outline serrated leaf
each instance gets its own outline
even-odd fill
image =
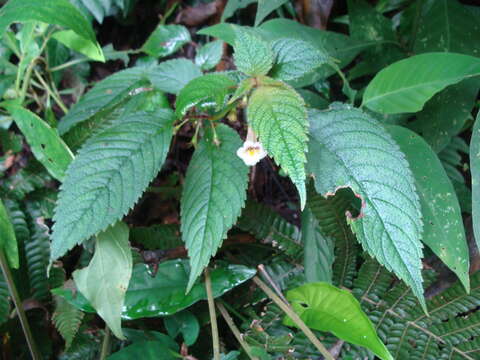
[[[434,152],[422,138],[408,129],[397,126],[391,126],[386,129],[400,147],[410,165],[418,192],[422,209],[424,228],[422,241],[458,276],[468,293],[470,288],[469,281],[469,252],[459,203],[453,186],[440,161]]]
[[[160,169],[167,155],[172,134],[172,125],[174,118],[172,111],[165,109],[161,109],[154,113],[126,113],[110,127],[98,133],[87,141],[69,167],[59,195],[54,218],[51,259],[54,260],[63,255],[74,246],[103,230],[124,216],[136,202],[144,190]]]
[[[257,26],[272,12],[283,5],[284,4],[290,0],[258,0],[258,4],[257,11],[255,19],[255,26]]]
[[[328,111],[311,110],[309,114],[310,122],[310,136],[308,156],[308,170],[314,175],[316,192],[325,196],[334,194],[339,188],[350,187],[362,200],[361,214],[356,218],[350,218],[349,222],[359,241],[365,249],[389,270],[393,270],[396,275],[410,286],[424,308],[425,307],[421,272],[422,244],[420,240],[423,228],[421,217],[421,208],[414,184],[414,180],[407,161],[397,145],[377,121],[355,108],[338,106]]]
[[[70,347],[83,319],[84,313],[71,304],[61,297],[58,296],[54,298],[56,303],[55,310],[52,316],[52,321],[58,331],[65,341],[65,351]]]
[[[5,207],[2,200],[0,200],[0,245],[1,251],[4,251],[9,263],[12,268],[18,268],[19,264],[18,247],[14,229],[12,223]]]
[[[237,26],[235,29],[236,36],[234,48],[234,61],[238,70],[248,75],[253,76],[266,75],[272,67],[274,58],[271,46],[252,31]]]
[[[36,115],[28,110],[19,106],[7,106],[8,110],[14,119],[16,124],[25,137],[31,149],[37,160],[41,162],[52,176],[61,181],[63,180],[67,168],[73,159],[73,155],[70,150],[60,137],[55,129],[52,129],[49,125]]]
[[[480,248],[480,112],[477,116],[472,132],[472,135],[470,145],[470,162],[471,176],[472,198],[472,217],[474,236],[478,248]]]
[[[214,136],[211,130],[207,130],[194,153],[188,168],[181,199],[181,226],[182,238],[186,246],[190,260],[191,271],[187,288],[189,292],[195,281],[209,262],[211,257],[215,255],[229,229],[233,226],[240,214],[245,202],[248,183],[248,168],[236,154],[237,149],[242,145],[240,138],[236,132],[225,125],[221,124],[216,127],[216,134],[220,143],[218,147],[214,142]]]
[[[411,112],[416,112],[422,109],[425,103],[435,94],[450,85],[455,84],[466,78],[480,75],[480,59],[470,56],[451,53],[428,53],[411,57],[392,64],[378,73],[366,88],[363,98],[363,105],[377,112],[388,114]]]
[[[179,50],[182,46],[191,41],[190,33],[187,28],[181,25],[169,25],[159,24],[155,30],[150,35],[142,47],[141,50],[153,57],[161,58],[172,54]]]
[[[156,89],[169,93],[178,94],[185,85],[193,79],[202,75],[201,69],[191,61],[183,58],[174,59],[163,62],[157,66],[150,69],[148,69],[148,77]]]
[[[148,84],[147,74],[147,70],[143,68],[130,68],[116,73],[95,84],[95,86],[80,99],[61,120],[58,126],[59,133],[63,136],[76,125],[84,121],[92,119],[98,112],[103,111],[108,112],[126,98],[130,92],[137,88]]]
[[[84,55],[95,61],[105,62],[105,57],[103,53],[102,49],[98,43],[93,43],[85,38],[80,36],[72,30],[64,30],[53,33],[52,37],[67,47]]]
[[[424,138],[433,149],[437,153],[444,149],[450,142],[452,138],[460,133],[470,115],[476,99],[480,85],[480,82],[478,78],[464,80],[457,84],[448,87],[436,95],[427,102],[423,110],[417,114],[417,121],[411,124],[411,128],[421,133]]]
[[[185,294],[189,278],[190,268],[186,258],[162,262],[158,266],[158,270],[154,276],[151,270],[146,264],[139,264],[135,266],[125,298],[122,316],[123,320],[132,320],[149,317],[155,317],[172,315],[184,309],[201,300],[206,300],[207,296],[204,282],[197,282],[188,294]],[[219,297],[253,277],[257,271],[240,265],[220,265],[209,271],[212,282],[212,291],[214,298]],[[59,288],[51,291],[56,295],[62,296],[68,301],[83,311],[90,312],[95,312],[95,310],[85,297],[80,293],[74,293],[67,289]]]
[[[306,324],[309,327],[319,331],[327,331],[332,333],[339,338],[353,344],[364,346],[370,350],[381,359],[386,360],[393,360],[393,357],[377,335],[375,327],[367,316],[362,310],[360,304],[349,291],[340,289],[332,285],[325,283],[318,282],[301,286],[287,292],[286,298],[291,304],[294,310]],[[295,324],[290,318],[286,317],[284,323],[288,326],[295,326]]]
[[[252,127],[266,150],[289,176],[299,192],[301,206],[302,210],[305,206],[306,196],[305,181],[306,177],[304,164],[306,160],[305,153],[307,149],[307,130],[308,124],[303,99],[292,89],[279,81],[268,86],[262,86],[256,89],[250,97],[247,109],[247,120]]]
[[[125,294],[132,274],[132,259],[130,246],[128,240],[129,230],[127,225],[121,222],[119,222],[98,235],[96,241],[95,252],[89,266],[80,270],[76,270],[73,274],[73,278],[78,289],[89,301],[96,311],[104,320],[115,335],[120,339],[124,339],[121,327],[121,316],[124,303]]]
[[[333,239],[327,237],[320,231],[317,219],[316,219],[311,210],[307,207],[302,213],[301,222],[302,220],[302,241],[304,245],[304,263],[305,275],[307,282],[316,282],[320,281],[330,283],[332,282],[332,266],[334,259],[334,246]]]
[[[50,0],[46,1],[30,0],[10,0],[7,4],[2,7],[0,11],[0,33],[3,33],[7,27],[13,22],[17,22],[40,21],[45,23],[58,25],[72,30],[80,36],[96,44],[95,34],[90,24],[84,16],[67,0]]]
[[[197,106],[201,108],[214,108],[215,111],[220,111],[225,104],[227,96],[235,90],[236,83],[227,76],[213,73],[214,74],[207,74],[196,78],[189,82],[179,93],[176,100],[176,114],[179,119],[184,116],[190,108]]]
[[[195,58],[195,64],[203,70],[209,70],[215,67],[219,63],[221,59],[223,54],[223,50],[224,42],[220,40],[216,40],[208,43],[201,47],[197,52]]]
[[[275,55],[275,64],[272,69],[270,74],[273,78],[277,78],[281,80],[292,80],[297,79],[311,72],[318,67],[328,62],[328,57],[326,53],[321,51],[306,41],[294,39],[280,39],[272,43],[272,50]]]
[[[456,0],[437,0],[424,3],[419,17],[418,30],[416,35],[413,49],[415,53],[423,53],[427,52],[440,51],[460,53],[476,56],[480,55],[480,39],[477,35],[480,31],[480,27],[477,16],[460,2]]]

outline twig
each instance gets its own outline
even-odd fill
[[[3,250],[0,249],[0,266],[8,286],[9,291],[13,301],[21,324],[30,352],[31,356],[33,360],[40,360],[41,358],[40,354],[37,349],[29,324],[25,312],[12,275],[8,264],[4,254]]]
[[[276,304],[278,306],[289,316],[292,320],[304,333],[311,342],[325,358],[327,360],[334,360],[333,356],[329,352],[321,342],[319,341],[315,335],[301,319],[291,308],[288,303],[283,302],[281,298],[274,293],[258,276],[254,276],[253,280]]]
[[[214,360],[220,360],[220,346],[218,330],[215,306],[212,290],[211,281],[209,271],[206,267],[204,271],[205,279],[205,284],[207,295],[209,311],[211,323],[212,337],[214,357]]]
[[[105,329],[105,331],[102,343],[102,345],[100,357],[99,359],[101,360],[105,360],[109,354],[110,350],[110,340],[111,336],[109,327],[106,324]]]
[[[288,304],[288,302],[287,300],[281,291],[278,286],[273,280],[266,270],[263,264],[259,264],[258,267],[259,272],[264,276],[272,287],[276,292],[277,294],[284,302]]]
[[[222,303],[218,302],[216,302],[216,304],[219,310],[225,321],[241,346],[244,350],[250,359],[254,360],[258,360],[258,358],[253,356],[251,353],[251,349],[249,345],[243,340],[242,335],[239,330],[236,326],[233,320],[226,309]]]

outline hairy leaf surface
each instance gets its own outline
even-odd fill
[[[132,274],[132,259],[130,246],[128,240],[129,230],[127,225],[119,221],[118,223],[101,233],[97,236],[94,256],[89,264],[86,268],[80,270],[76,270],[73,274],[74,281],[78,289],[90,302],[97,312],[105,321],[114,334],[120,339],[124,339],[121,328],[121,316],[124,303],[125,294]]]
[[[307,130],[308,124],[305,107],[303,100],[293,89],[280,82],[271,82],[269,86],[263,86],[256,89],[250,97],[247,109],[247,118],[266,150],[289,176],[299,191],[301,208],[305,207],[306,195],[305,181],[306,177],[305,167],[307,144]]]
[[[350,225],[364,248],[382,264],[407,283],[424,306],[421,270],[422,247],[421,238],[423,226],[421,218],[421,208],[412,175],[408,163],[396,144],[380,124],[359,110],[349,107],[337,106],[329,111],[314,111],[309,112],[311,133],[308,156],[308,167],[314,177],[316,192],[325,195],[333,195],[339,188],[350,187],[362,200],[361,214],[356,218],[349,218]]]
[[[173,113],[166,109],[161,109],[154,113],[127,113],[116,121],[111,127],[99,132],[85,143],[70,166],[61,189],[55,212],[52,239],[52,260],[64,255],[69,249],[108,227],[111,224],[122,218],[136,202],[144,190],[160,169],[167,155],[172,134]]]
[[[148,69],[148,76],[151,82],[156,89],[169,93],[178,94],[183,87],[187,85],[193,79],[202,75],[201,69],[191,61],[183,58],[177,58],[179,59],[174,59],[163,62],[155,67]]]
[[[425,103],[435,94],[450,85],[455,84],[466,78],[480,75],[480,59],[467,55],[451,53],[428,53],[411,57],[392,64],[378,73],[366,88],[363,98],[363,105],[377,112],[388,114],[416,112],[422,109]]]
[[[235,27],[236,36],[234,48],[234,61],[238,70],[248,75],[253,76],[266,75],[272,67],[274,58],[270,44],[263,40],[252,31],[239,27]]]
[[[190,259],[191,270],[188,287],[190,291],[195,281],[220,246],[228,231],[234,224],[240,214],[246,199],[246,191],[248,183],[248,168],[236,154],[236,150],[242,145],[237,133],[225,125],[221,124],[215,128],[220,143],[218,147],[214,142],[214,135],[208,130],[196,149],[189,166],[186,176],[181,203],[181,225],[182,237],[186,245]]]

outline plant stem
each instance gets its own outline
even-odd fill
[[[64,113],[66,114],[68,113],[68,109],[63,102],[52,90],[46,82],[42,77],[39,72],[35,70],[35,75],[36,73],[37,78],[40,82],[49,96],[51,96]]]
[[[334,360],[333,356],[329,352],[325,346],[319,341],[315,335],[301,319],[291,308],[289,304],[282,301],[279,296],[274,293],[258,276],[254,276],[253,280],[268,296],[272,300],[289,316],[292,320],[304,333],[311,342],[327,360]]]
[[[8,286],[10,294],[14,303],[22,328],[30,351],[31,356],[33,360],[40,360],[41,358],[40,353],[39,353],[34,340],[21,300],[16,287],[8,264],[2,249],[0,249],[0,266]]]
[[[78,59],[75,59],[60,65],[50,68],[50,72],[54,72],[59,71],[72,66],[85,62],[87,62],[90,60],[87,58],[82,58]]]
[[[218,330],[215,306],[212,290],[211,281],[209,271],[206,267],[204,271],[205,279],[205,284],[208,302],[209,311],[211,323],[212,337],[214,357],[214,360],[220,360],[220,346]]]
[[[242,335],[239,330],[236,326],[233,320],[226,309],[222,303],[216,302],[216,304],[221,314],[232,332],[250,359],[254,360],[258,360],[258,358],[253,356],[251,353],[251,349],[249,345],[243,340]]]
[[[103,337],[101,352],[99,360],[105,360],[108,355],[109,355],[110,349],[110,337],[111,339],[110,330],[109,328],[106,324],[105,329],[104,339]]]

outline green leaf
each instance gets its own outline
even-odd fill
[[[92,42],[92,44],[96,44],[95,34],[90,24],[84,16],[67,0],[50,0],[46,1],[30,0],[10,0],[7,4],[2,7],[0,11],[0,33],[4,32],[8,25],[14,22],[40,21],[48,24],[61,26],[72,30],[80,36]]]
[[[308,125],[305,107],[303,100],[293,89],[280,82],[275,82],[268,86],[262,86],[256,89],[250,97],[247,109],[247,119],[267,151],[289,176],[299,192],[301,208],[304,209],[306,198],[305,181],[306,177],[304,164],[306,160],[305,154],[307,147],[307,129]]]
[[[139,264],[134,266],[132,275],[125,299],[122,316],[123,320],[132,320],[149,317],[155,317],[172,315],[184,309],[201,300],[207,300],[204,282],[197,282],[187,295],[186,291],[190,270],[188,260],[178,259],[160,263],[157,271],[154,275],[146,264]],[[257,271],[240,265],[230,265],[226,266],[220,265],[211,270],[212,290],[214,297],[219,297],[253,277]],[[59,288],[51,291],[57,295],[62,296],[68,301],[83,311],[90,312],[96,312],[81,293],[75,293],[67,289]]]
[[[150,341],[137,342],[131,345],[127,346],[123,348],[117,352],[107,357],[107,360],[130,360],[135,358],[145,360],[155,360],[159,359],[159,354],[162,360],[175,360],[179,358],[173,354],[176,354],[170,349],[162,342],[158,341]]]
[[[100,112],[107,113],[111,111],[129,96],[131,92],[138,88],[148,84],[147,74],[147,70],[143,68],[130,68],[116,73],[95,84],[95,86],[80,99],[61,120],[58,126],[59,133],[63,136],[76,125],[87,120],[89,126],[96,114]]]
[[[105,58],[102,49],[98,43],[94,43],[80,36],[72,30],[65,30],[54,33],[52,37],[67,47],[73,50],[85,55],[91,59],[95,61],[105,62]]]
[[[422,138],[410,130],[396,126],[386,128],[406,156],[415,179],[415,184],[419,194],[423,217],[424,229],[422,241],[429,246],[436,255],[458,276],[465,288],[469,293],[469,252],[459,203],[453,186],[437,156]]]
[[[472,198],[472,217],[474,236],[478,248],[480,248],[480,112],[477,116],[472,132],[472,135],[470,145],[470,162],[471,176]]]
[[[414,180],[405,157],[393,140],[377,121],[355,108],[338,106],[328,111],[310,110],[310,136],[308,156],[308,169],[314,175],[316,191],[324,196],[333,195],[341,187],[349,187],[363,201],[360,215],[354,219],[348,212],[349,222],[358,239],[366,251],[410,286],[424,308],[425,307],[421,272],[422,244],[420,240],[422,233],[421,208],[415,188]]]
[[[226,5],[222,14],[221,21],[222,23],[229,18],[234,15],[234,14],[237,10],[245,8],[249,5],[253,3],[257,2],[257,0],[228,0],[227,4]]]
[[[176,114],[178,118],[182,118],[191,107],[209,108],[213,107],[215,111],[221,110],[224,106],[226,102],[227,96],[235,90],[236,83],[227,76],[225,75],[212,73],[214,74],[207,74],[196,78],[189,82],[179,93],[176,100]]]
[[[449,53],[429,53],[411,57],[397,62],[380,71],[368,85],[363,96],[363,105],[377,112],[391,114],[409,112],[416,112],[422,109],[425,103],[435,94],[450,85],[455,84],[466,78],[480,75],[480,59],[466,55]]]
[[[141,50],[151,56],[159,58],[165,57],[174,53],[179,50],[182,46],[191,41],[191,38],[188,29],[181,25],[167,25],[159,24],[149,37],[142,47]]]
[[[297,79],[311,72],[318,67],[328,62],[328,57],[325,51],[321,51],[306,41],[294,39],[279,39],[272,44],[272,49],[275,56],[275,64],[272,69],[270,74],[273,78],[277,78],[283,80],[292,80]]]
[[[283,5],[284,4],[290,0],[258,0],[258,6],[256,15],[255,20],[255,27],[256,27],[272,12]]]
[[[126,292],[132,273],[132,259],[130,247],[128,240],[129,231],[128,226],[121,222],[119,222],[98,235],[96,241],[95,252],[89,265],[85,269],[77,270],[73,273],[73,278],[78,289],[91,304],[116,336],[121,339],[125,339],[121,329],[121,316]]]
[[[19,260],[17,242],[14,229],[12,223],[5,207],[2,201],[0,199],[0,246],[1,250],[5,252],[7,258],[9,263],[12,268],[19,268]]]
[[[305,274],[307,282],[316,282],[321,281],[331,283],[332,281],[332,266],[334,259],[334,246],[333,239],[324,236],[320,230],[317,219],[313,215],[311,210],[307,207],[302,213],[301,222],[302,220],[302,241],[304,245],[304,264]]]
[[[320,331],[327,331],[332,333],[337,337],[350,343],[365,347],[370,350],[382,360],[393,360],[392,356],[377,334],[374,326],[368,317],[362,310],[360,304],[350,292],[335,287],[329,284],[320,282],[303,285],[287,292],[287,299],[291,304],[294,310],[305,323],[308,327]],[[284,323],[288,326],[296,326],[290,318],[286,317]]]
[[[183,245],[180,235],[179,225],[173,224],[158,224],[147,227],[133,227],[130,231],[130,242],[142,244],[147,250],[170,249]]]
[[[52,321],[58,331],[65,341],[65,350],[67,350],[71,345],[74,338],[78,331],[84,315],[84,313],[71,304],[61,297],[57,296],[56,295],[55,300],[56,304],[55,311],[52,316]]]
[[[45,122],[33,113],[26,109],[19,106],[7,106],[8,110],[14,119],[16,124],[27,140],[36,159],[41,162],[52,176],[61,181],[64,179],[67,168],[73,159],[73,154],[62,140],[55,129],[53,129]]]
[[[237,220],[245,203],[248,183],[248,168],[236,154],[236,150],[242,145],[240,138],[236,132],[225,125],[221,124],[216,127],[216,134],[221,145],[215,145],[214,133],[208,129],[195,151],[187,171],[181,201],[181,231],[190,259],[191,270],[188,287],[188,292],[204,268],[216,253],[227,233]]]
[[[415,35],[414,52],[419,53],[439,51],[461,53],[474,56],[478,56],[480,52],[480,39],[477,35],[480,31],[480,27],[478,19],[473,12],[456,0],[437,0],[424,3],[420,16],[418,18],[418,31]]]
[[[198,31],[197,30],[197,35],[202,35],[211,36],[222,40],[232,46],[236,45],[235,44],[236,38],[236,31],[240,26],[234,24],[226,23],[221,23],[208,27],[204,28]],[[254,3],[257,0],[253,0]],[[237,0],[240,1],[242,0]]]
[[[203,70],[209,70],[215,67],[220,61],[222,57],[223,53],[223,48],[224,42],[220,40],[216,40],[208,43],[201,47],[197,52],[195,58],[195,64]]]
[[[55,211],[52,239],[52,248],[51,259],[54,260],[65,254],[69,249],[108,227],[126,214],[139,198],[149,183],[159,171],[167,155],[172,134],[173,113],[166,109],[161,109],[154,113],[127,113],[116,121],[111,127],[99,132],[87,141],[69,167],[61,189]]]
[[[164,324],[167,331],[172,338],[176,338],[181,332],[184,342],[187,346],[193,345],[196,341],[198,337],[200,329],[200,325],[197,318],[189,311],[186,310],[171,316],[164,318]]]
[[[478,78],[464,80],[457,84],[448,87],[436,95],[429,101],[426,104],[423,110],[417,114],[417,121],[411,124],[412,128],[421,133],[425,139],[433,149],[437,153],[444,149],[450,142],[453,137],[459,134],[464,127],[465,123],[470,116],[473,107],[475,103],[480,85],[480,82]]]
[[[183,58],[179,58],[166,61],[155,67],[148,69],[148,77],[156,89],[169,93],[176,94],[193,79],[202,75],[201,69],[191,61]]]
[[[237,26],[236,31],[236,38],[234,48],[234,61],[238,70],[248,75],[253,76],[266,75],[272,67],[274,58],[272,50],[269,44],[263,40],[252,31]]]

